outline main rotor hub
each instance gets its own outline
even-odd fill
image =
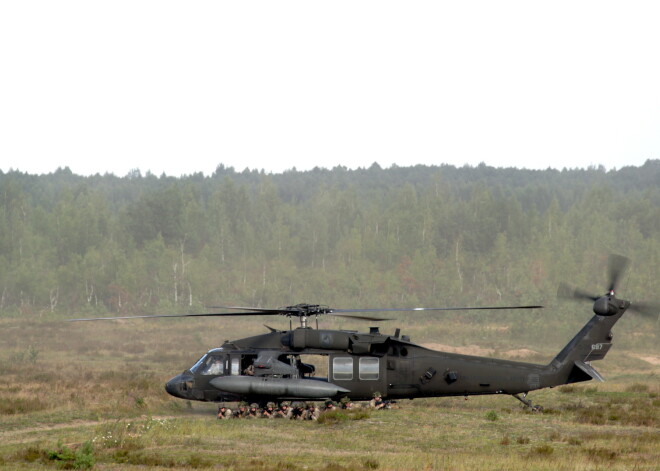
[[[295,315],[296,313],[300,316],[305,316],[322,314],[326,314],[332,312],[329,306],[314,304],[310,304],[302,303],[299,304],[282,308],[282,311],[288,311],[286,315]]]
[[[309,316],[314,315],[318,316],[319,315],[331,313],[332,311],[329,306],[314,304],[301,303],[296,305],[286,307],[281,309],[283,315],[289,317],[296,316],[300,319],[301,328],[307,328],[307,320]]]

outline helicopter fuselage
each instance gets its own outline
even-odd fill
[[[303,327],[286,331],[278,331],[225,343],[222,347],[211,350],[192,367],[168,381],[166,391],[174,396],[190,400],[217,402],[245,401],[262,403],[266,401],[338,399],[347,396],[354,400],[370,400],[376,391],[388,399],[495,394],[514,395],[548,387],[600,377],[587,362],[604,356],[610,348],[612,335],[609,329],[621,316],[622,312],[612,317],[595,316],[551,363],[545,365],[435,351],[414,343],[406,336],[381,334],[375,327],[368,333],[333,330],[322,330]],[[314,364],[306,363],[311,358]]]
[[[592,301],[594,315],[555,357],[546,365],[436,351],[414,343],[397,328],[393,335],[384,335],[374,326],[367,332],[318,329],[318,316],[323,315],[373,321],[392,320],[371,316],[372,312],[451,311],[520,309],[539,309],[540,305],[431,308],[334,309],[324,305],[303,303],[276,309],[259,307],[217,306],[209,309],[222,309],[230,312],[189,313],[73,319],[69,321],[89,321],[144,318],[185,317],[267,316],[280,315],[301,320],[299,329],[280,331],[269,327],[269,333],[224,343],[221,347],[209,351],[192,366],[166,383],[166,391],[173,396],[188,400],[217,402],[248,401],[260,403],[289,399],[304,400],[337,399],[347,397],[353,400],[368,400],[377,394],[390,399],[404,398],[498,394],[510,394],[532,409],[540,410],[523,396],[529,391],[566,384],[592,380],[604,381],[590,362],[603,359],[612,346],[612,328],[631,306],[631,302],[615,297],[616,287],[629,263],[628,258],[618,255],[610,255],[608,265],[609,284],[605,295],[595,296],[562,283],[557,295],[564,298]],[[660,305],[643,303],[632,307],[640,314],[656,318]],[[316,318],[317,329],[307,326],[312,316]]]

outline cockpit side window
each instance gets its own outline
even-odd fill
[[[209,375],[220,375],[224,374],[224,362],[222,356],[206,355],[195,364],[191,370],[194,374]]]
[[[197,374],[199,370],[202,366],[200,366],[204,364],[204,360],[207,358],[207,355],[203,355],[189,370],[195,374]]]

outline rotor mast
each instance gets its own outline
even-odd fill
[[[333,311],[328,306],[320,305],[315,305],[302,303],[293,306],[289,306],[283,309],[286,313],[286,317],[297,316],[299,319],[301,328],[308,328],[308,318],[312,315],[316,316],[317,322],[317,329],[318,327],[318,315],[331,313]]]

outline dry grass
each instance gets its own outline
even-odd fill
[[[142,469],[149,467],[188,469],[213,468],[259,470],[364,470],[425,469],[594,470],[655,469],[660,461],[660,388],[657,381],[658,368],[635,358],[636,353],[613,351],[597,367],[610,381],[602,384],[588,383],[532,393],[533,400],[545,406],[545,414],[526,413],[514,399],[506,397],[442,398],[399,402],[399,408],[343,418],[334,416],[318,423],[279,421],[216,421],[213,404],[189,404],[166,395],[163,382],[192,364],[206,350],[222,343],[225,334],[208,321],[181,322],[177,320],[74,324],[57,321],[41,322],[17,319],[0,319],[0,372],[4,381],[0,385],[0,466],[10,469],[56,469],[73,465],[85,442],[92,439],[95,469]],[[231,329],[249,335],[265,331],[259,326],[238,323]],[[554,350],[548,349],[538,354],[552,356]],[[52,459],[58,454],[71,460]]]

